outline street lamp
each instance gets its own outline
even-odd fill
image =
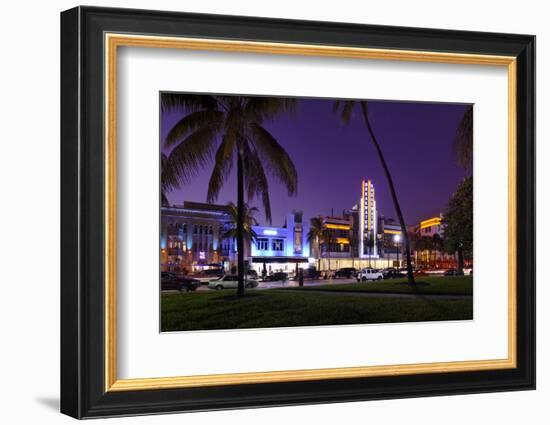
[[[400,266],[399,259],[399,243],[401,239],[401,238],[400,234],[395,234],[393,239],[397,246],[397,259],[398,267]]]

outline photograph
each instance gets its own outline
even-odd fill
[[[60,274],[60,292],[34,285],[43,293],[29,310],[44,311],[36,323],[15,310],[7,316],[28,321],[14,330],[33,329],[55,311],[51,334],[38,332],[25,348],[60,339],[42,371],[31,370],[41,388],[50,382],[54,392],[37,392],[45,406],[56,393],[61,413],[79,419],[199,412],[218,420],[222,410],[245,409],[253,422],[271,408],[289,410],[293,423],[301,408],[310,421],[328,417],[329,403],[340,403],[330,422],[369,400],[369,415],[390,423],[417,417],[425,422],[426,403],[442,412],[458,412],[457,423],[472,421],[481,404],[491,403],[506,423],[522,420],[517,413],[534,412],[546,394],[535,391],[537,378],[537,315],[536,265],[537,243],[536,214],[536,48],[544,26],[539,12],[536,25],[522,25],[521,9],[500,10],[498,23],[486,11],[463,7],[430,20],[425,8],[393,7],[390,14],[336,5],[330,14],[315,16],[294,2],[271,13],[237,7],[172,10],[76,6],[61,12],[60,28],[43,18],[52,47],[16,55],[15,70],[33,69],[36,59],[60,56],[60,66],[51,69],[56,85],[26,77],[22,83],[60,91],[60,118],[36,115],[60,135],[61,149],[52,149],[39,137],[43,152],[57,155],[60,169],[46,156],[38,154],[37,166],[54,170],[61,194],[59,237],[61,262],[39,255],[40,272],[53,264]],[[24,205],[29,193],[52,200],[46,190],[36,190],[38,172],[22,173],[15,160],[9,176],[30,180],[32,191],[17,185],[16,205]],[[28,264],[20,223],[33,221],[16,218],[6,221],[19,232],[11,252]],[[16,133],[29,124],[28,106],[16,110]],[[22,398],[13,413],[28,412],[28,400]],[[406,402],[415,399],[409,409],[384,408]],[[165,415],[164,421],[180,421],[179,415]],[[14,208],[18,213],[35,212],[33,208]],[[36,99],[56,100],[50,92]],[[13,84],[18,100],[22,84]],[[521,397],[521,404],[501,401]],[[440,403],[452,399],[458,408]],[[46,406],[34,416],[43,418]]]
[[[388,100],[311,98],[199,93],[160,92],[160,101],[160,236],[160,269],[159,284],[161,332],[440,321],[473,320],[473,134],[474,104]]]

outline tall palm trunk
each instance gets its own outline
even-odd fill
[[[244,208],[244,175],[242,153],[242,149],[239,148],[237,158],[237,183],[238,185],[237,192],[237,256],[238,283],[237,296],[244,296],[245,289],[244,280]]]
[[[318,263],[317,272],[320,273],[321,266],[322,250],[319,238],[317,236],[317,245]]]
[[[457,253],[458,257],[457,262],[457,268],[459,272],[463,272],[464,264],[464,252],[461,246],[458,250]]]
[[[415,284],[411,261],[410,248],[410,244],[408,235],[403,216],[397,197],[392,178],[388,167],[380,147],[375,136],[370,123],[365,102],[361,102],[361,108],[363,115],[366,124],[373,143],[377,152],[379,159],[382,164],[387,181],[390,188],[391,195],[404,239],[406,251],[408,285],[413,285]]]

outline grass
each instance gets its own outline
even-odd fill
[[[414,294],[439,295],[473,295],[473,276],[460,276],[438,277],[423,276],[417,278],[416,287],[408,286],[406,278],[385,280],[363,283],[339,284],[329,284],[321,286],[310,286],[287,288],[293,290],[306,291],[356,292],[360,292]]]
[[[231,329],[281,327],[296,326],[331,325],[423,321],[468,320],[473,319],[473,307],[472,298],[439,300],[428,298],[391,298],[328,294],[299,291],[261,290],[248,291],[246,297],[237,298],[234,290],[221,290],[223,291],[179,294],[163,294],[161,300],[162,305],[161,324],[162,331]]]

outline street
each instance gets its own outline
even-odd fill
[[[288,280],[286,281],[273,281],[265,282],[259,281],[258,287],[254,288],[249,288],[246,290],[260,290],[278,288],[282,288],[295,287],[299,286],[299,282],[296,280]],[[344,284],[357,283],[357,280],[353,278],[349,279],[343,278],[341,279],[330,279],[304,280],[304,286],[319,286],[331,284],[337,285],[338,284]],[[209,289],[207,285],[202,285],[195,291],[210,291],[213,289]],[[178,292],[176,291],[162,291],[165,292]]]

